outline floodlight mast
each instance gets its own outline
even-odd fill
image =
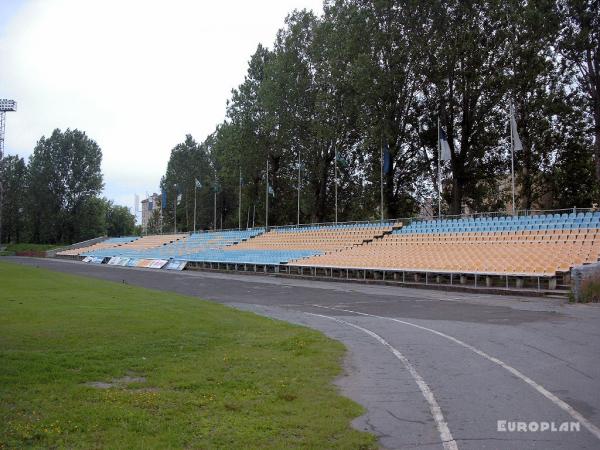
[[[2,241],[2,217],[3,195],[3,183],[4,181],[1,177],[3,172],[2,168],[4,155],[4,147],[5,125],[5,116],[6,112],[12,112],[16,111],[17,107],[17,103],[13,100],[4,99],[0,99],[0,244]]]

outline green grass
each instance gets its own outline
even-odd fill
[[[11,252],[20,252],[31,251],[42,252],[56,248],[60,247],[60,245],[54,244],[40,244],[22,243],[17,244],[6,244],[6,251]]]
[[[317,332],[193,298],[0,262],[0,448],[239,448],[371,448],[376,446],[374,436],[351,429],[350,421],[363,412],[360,406],[338,394],[331,382],[339,373],[344,346]],[[124,376],[145,377],[145,381],[118,383],[106,390],[86,385],[91,382],[111,382]]]

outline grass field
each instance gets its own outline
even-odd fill
[[[349,421],[362,413],[360,406],[339,395],[331,382],[339,372],[344,350],[342,345],[314,331],[187,297],[0,262],[0,448],[28,447],[115,448],[375,448],[374,436],[351,429]]]

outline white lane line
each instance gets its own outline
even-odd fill
[[[341,324],[353,327],[365,333],[374,338],[388,349],[402,362],[414,379],[430,407],[430,410],[435,421],[443,446],[445,450],[459,450],[456,442],[452,436],[440,407],[435,398],[432,391],[414,367],[403,354],[391,345],[383,338],[370,330],[346,321],[334,317],[311,313],[305,313],[311,315],[332,320]]]
[[[427,327],[422,326],[409,322],[389,317],[381,316],[344,309],[334,308],[318,305],[313,306],[334,311],[338,311],[347,312],[359,315],[388,320],[407,325],[432,333],[449,340],[470,350],[479,355],[500,366],[532,387],[541,394],[578,421],[600,441],[600,428],[589,421],[580,413],[571,406],[518,370],[506,363],[454,337]]]

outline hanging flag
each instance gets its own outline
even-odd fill
[[[167,194],[165,190],[162,190],[161,201],[161,207],[162,209],[166,209],[167,201]]]
[[[217,181],[215,181],[215,184],[213,186],[213,192],[217,193],[220,192],[221,188],[220,183]]]
[[[512,104],[510,106],[510,124],[513,141],[513,147],[514,151],[518,151],[523,150],[523,146],[517,131],[517,126],[515,118],[514,108]]]
[[[178,193],[177,196],[177,204],[178,206],[181,202],[182,198],[182,194],[180,193]]]
[[[391,155],[389,150],[389,146],[386,142],[384,149],[384,153],[383,170],[386,175],[390,173],[392,169],[392,164]]]
[[[275,197],[275,194],[273,189],[272,186],[269,185],[268,187],[268,191],[269,195],[273,195],[271,196]]]
[[[201,184],[200,180],[196,179],[195,180],[195,187],[198,189],[202,188],[202,184]]]
[[[441,155],[440,157],[441,161],[447,161],[451,160],[451,151],[448,143],[448,139],[446,134],[442,127],[441,129],[440,127],[439,133],[440,147],[441,151]]]

